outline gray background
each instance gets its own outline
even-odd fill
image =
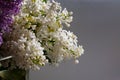
[[[70,10],[74,12],[74,20],[70,29],[72,31],[78,36],[79,44],[81,44],[83,45],[85,50],[85,54],[81,56],[80,61],[81,62],[77,65],[74,64],[74,61],[70,60],[71,61],[66,61],[62,63],[61,63],[59,67],[55,67],[51,66],[48,65],[40,69],[42,70],[38,71],[31,71],[30,75],[30,79],[33,80],[120,80],[120,0],[57,0],[62,3],[61,4],[62,6],[68,8],[66,9]]]

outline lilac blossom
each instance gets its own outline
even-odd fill
[[[2,44],[3,40],[2,39],[2,35],[7,32],[9,32],[11,28],[10,27],[13,22],[13,16],[14,16],[18,13],[19,13],[20,8],[22,0],[0,0],[0,46]]]

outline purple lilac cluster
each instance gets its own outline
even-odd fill
[[[12,16],[17,15],[15,14],[19,13],[20,8],[22,0],[0,0],[0,46],[2,44],[3,40],[2,41],[2,36],[5,32],[9,32],[10,30],[10,26],[13,22],[13,20]]]

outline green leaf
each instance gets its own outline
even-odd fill
[[[15,69],[13,70],[4,70],[0,71],[0,76],[2,79],[3,80],[26,80],[26,76],[27,72],[24,70],[19,69]]]

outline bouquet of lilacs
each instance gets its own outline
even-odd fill
[[[68,12],[66,8],[62,9],[61,4],[53,0],[5,0],[0,0],[0,49],[1,65],[5,68],[11,69],[15,69],[17,68],[25,70],[32,69],[38,69],[48,63],[53,64],[57,64],[62,61],[66,59],[70,59],[72,58],[77,62],[78,62],[77,58],[78,58],[83,54],[84,50],[81,45],[77,45],[77,37],[71,32],[63,29],[65,25],[69,27],[73,17],[72,16],[72,12]],[[7,57],[9,56],[11,58],[7,60],[2,60],[2,58]]]

